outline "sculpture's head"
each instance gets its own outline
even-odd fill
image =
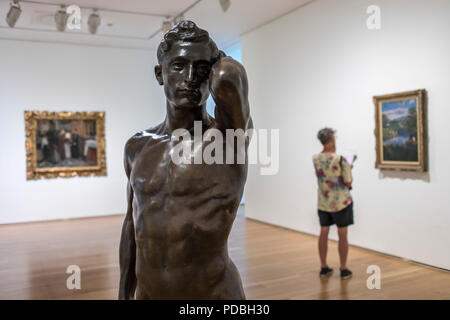
[[[191,21],[182,21],[165,34],[163,39],[158,48],[157,52],[158,64],[155,68],[155,74],[159,84],[164,86],[164,89],[167,100],[174,106],[192,108],[199,107],[205,103],[209,95],[209,76],[212,65],[219,60],[221,53],[214,42],[209,36],[208,32],[197,27],[195,23]]]

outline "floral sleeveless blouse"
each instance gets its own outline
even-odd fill
[[[346,159],[343,157],[334,153],[320,153],[313,156],[313,161],[318,182],[318,209],[322,211],[331,212],[336,212],[343,209],[352,203],[352,199],[349,188],[344,183],[352,183],[352,178],[350,166]]]

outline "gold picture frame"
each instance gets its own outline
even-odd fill
[[[93,175],[98,176],[107,176],[105,145],[105,112],[75,112],[25,111],[26,153],[27,180],[46,178],[85,176]]]
[[[426,150],[427,142],[427,138],[425,124],[426,91],[423,89],[418,90],[378,96],[373,97],[375,109],[376,162],[375,167],[384,170],[401,170],[422,172],[426,171],[427,154]]]

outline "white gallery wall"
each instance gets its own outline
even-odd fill
[[[126,179],[123,167],[123,148],[127,139],[139,130],[143,130],[162,121],[165,114],[165,105],[163,91],[154,78],[153,68],[156,61],[156,55],[154,51],[46,43],[0,40],[0,223],[7,223],[105,215],[124,213],[126,209]],[[24,110],[73,111],[105,111],[107,177],[85,177],[46,179],[26,181]]]
[[[450,270],[450,172],[448,168],[450,156],[450,133],[448,123],[450,116],[450,0],[381,0],[377,1],[355,0],[317,0],[304,7],[246,34],[242,38],[243,62],[249,75],[251,112],[256,128],[280,129],[280,163],[278,175],[260,176],[258,165],[250,166],[246,189],[246,217],[313,234],[319,234],[319,224],[316,211],[317,183],[312,164],[312,155],[322,149],[315,135],[321,127],[330,126],[338,130],[337,137],[338,151],[353,150],[359,155],[354,170],[355,225],[349,229],[349,240],[352,244]],[[373,96],[425,88],[428,93],[428,109],[429,173],[388,172],[375,169],[374,107],[372,101]],[[381,8],[381,30],[370,30],[366,27],[367,7],[375,3]],[[331,237],[337,239],[335,229]]]

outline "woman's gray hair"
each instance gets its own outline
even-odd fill
[[[327,127],[322,129],[318,132],[317,137],[323,145],[324,145],[331,141],[332,137],[335,135],[336,131],[330,128]]]

